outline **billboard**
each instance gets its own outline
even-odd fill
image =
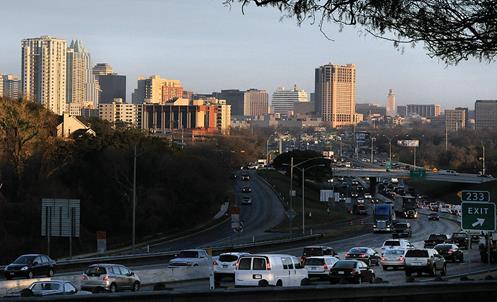
[[[419,147],[419,140],[398,140],[397,143],[399,146],[408,147]]]

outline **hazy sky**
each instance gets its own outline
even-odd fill
[[[295,84],[309,92],[314,91],[314,68],[329,62],[340,64],[353,63],[357,65],[357,102],[370,102],[385,103],[388,89],[393,88],[397,95],[397,104],[418,103],[439,103],[445,107],[466,106],[473,108],[475,99],[497,99],[497,63],[488,64],[471,61],[448,67],[443,63],[428,57],[421,45],[406,49],[403,54],[394,48],[391,43],[362,35],[354,28],[339,32],[337,26],[329,25],[325,30],[335,41],[328,41],[315,25],[297,26],[294,20],[287,19],[280,21],[280,12],[270,8],[248,8],[243,16],[239,6],[225,7],[222,0],[28,0],[5,1],[0,2],[1,35],[0,50],[0,73],[20,74],[20,42],[23,38],[51,35],[70,40],[80,38],[91,53],[94,62],[106,62],[111,64],[116,72],[127,75],[128,96],[136,86],[136,78],[141,75],[159,74],[163,77],[181,80],[185,89],[203,93],[233,88],[259,88],[273,92],[278,86],[290,87]]]

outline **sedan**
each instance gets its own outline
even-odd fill
[[[440,220],[440,216],[436,213],[430,213],[428,217],[428,220],[431,221],[438,221]]]
[[[364,262],[356,260],[339,260],[330,270],[329,276],[330,284],[335,284],[341,282],[351,282],[359,284],[363,282],[367,282],[371,283],[374,281],[375,277],[374,271],[368,266]]]
[[[448,261],[457,262],[455,261],[464,262],[464,254],[462,250],[455,244],[438,244],[433,248]]]
[[[405,254],[407,250],[405,249],[389,249],[391,250],[386,250],[382,257],[380,262],[382,266],[383,270],[388,270],[389,267],[396,269],[396,268],[400,268],[405,266]]]
[[[32,279],[35,276],[45,276],[52,277],[55,271],[54,267],[56,262],[46,255],[40,254],[27,254],[19,257],[12,263],[5,267],[4,273],[6,280],[11,280],[12,278],[20,276]]]
[[[370,266],[374,264],[375,265],[379,265],[380,260],[380,256],[377,252],[370,248],[366,247],[354,247],[349,250],[345,255],[345,259],[352,260],[358,260],[363,261],[366,265]]]
[[[309,278],[317,277],[321,279],[329,277],[330,270],[339,259],[335,257],[331,256],[315,256],[313,257],[309,257],[305,259],[304,267],[307,269]]]

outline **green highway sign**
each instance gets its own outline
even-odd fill
[[[460,192],[460,197],[462,202],[489,202],[490,200],[490,195],[488,191],[478,191],[468,190],[464,190]]]
[[[461,207],[462,212],[461,223],[461,228],[465,231],[495,231],[496,227],[496,208],[494,203],[482,202],[462,202]]]

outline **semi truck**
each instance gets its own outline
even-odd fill
[[[408,195],[403,196],[399,195],[396,195],[394,199],[394,210],[397,216],[401,217],[408,218],[416,219],[418,215],[417,211],[416,198],[412,196]]]
[[[385,204],[376,204],[373,209],[373,232],[391,232],[396,218],[395,212],[392,204],[383,203]]]

